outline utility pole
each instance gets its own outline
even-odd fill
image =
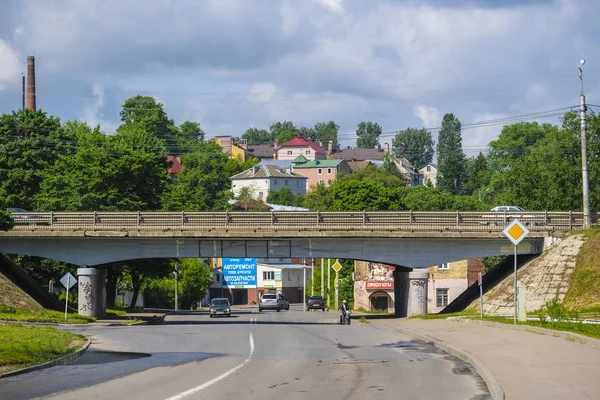
[[[581,131],[581,141],[582,165],[583,213],[583,224],[586,229],[590,227],[589,191],[588,169],[587,154],[586,122],[586,110],[585,97],[583,89],[583,67],[585,63],[585,59],[581,59],[579,66],[580,90],[580,109]]]
[[[325,259],[321,258],[321,295],[324,296],[324,260]]]
[[[311,263],[311,283],[312,281],[311,288],[311,296],[314,296],[314,288],[315,284],[314,279],[314,258],[312,258]]]
[[[175,271],[173,271],[173,273],[175,277],[175,310],[178,310],[178,274],[179,272],[178,267],[178,263],[175,263]]]
[[[306,298],[306,265],[304,265],[303,268],[303,311],[307,311]]]

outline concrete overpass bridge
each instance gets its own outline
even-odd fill
[[[21,254],[49,258],[87,267],[123,260],[146,258],[210,258],[214,257],[299,258],[342,258],[380,262],[416,269],[421,269],[442,263],[478,257],[513,254],[513,246],[501,232],[515,217],[528,226],[531,234],[517,247],[518,254],[540,254],[553,238],[567,231],[583,229],[583,213],[579,212],[419,212],[415,211],[305,212],[275,211],[267,212],[74,212],[22,213],[15,215],[15,228],[0,233],[0,253]],[[100,273],[95,268],[84,268],[89,275]]]

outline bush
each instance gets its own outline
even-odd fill
[[[166,278],[161,279],[155,279],[145,282],[142,288],[142,292],[144,295],[144,305],[148,308],[155,308],[170,309],[174,308],[174,279]]]
[[[558,321],[567,321],[572,319],[576,319],[578,315],[575,311],[571,311],[566,308],[563,304],[559,303],[555,298],[550,301],[546,302],[546,311],[548,316],[552,319]]]
[[[7,210],[0,209],[0,230],[11,230],[14,225],[14,221],[10,214]]]

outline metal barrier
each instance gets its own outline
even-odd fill
[[[14,230],[89,230],[104,231],[127,230],[269,230],[287,231],[308,230],[408,231],[502,231],[513,219],[518,219],[526,225],[530,231],[566,231],[583,229],[583,213],[570,211],[564,212],[515,212],[462,211],[444,212],[422,211],[329,211],[303,212],[293,211],[247,212],[238,212],[50,212],[42,213],[32,212],[13,214],[15,222]],[[595,212],[592,216],[593,223],[597,220]]]

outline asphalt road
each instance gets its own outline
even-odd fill
[[[13,400],[39,398],[58,399],[215,399],[349,399],[485,399],[489,396],[484,383],[468,365],[426,344],[413,341],[378,325],[354,323],[350,326],[336,325],[337,313],[307,312],[293,310],[278,312],[237,311],[231,318],[210,318],[204,312],[191,312],[168,316],[163,324],[156,326],[100,327],[70,328],[93,338],[92,346],[76,365],[55,367],[0,380],[0,398]]]

